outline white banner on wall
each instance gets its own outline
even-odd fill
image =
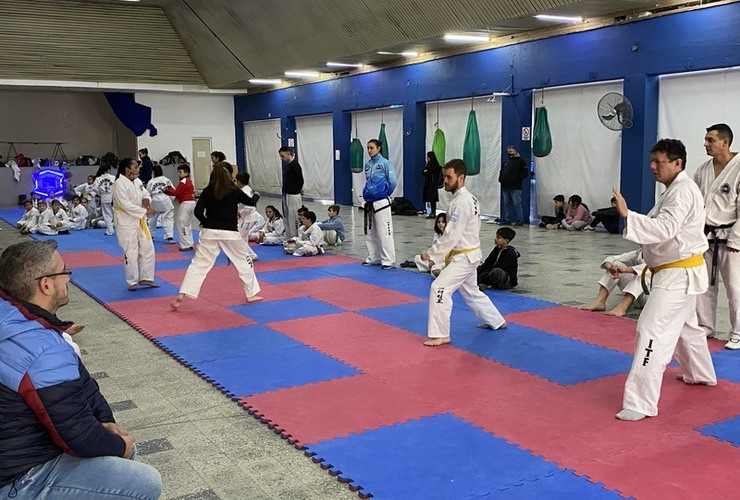
[[[598,208],[611,206],[612,188],[620,186],[621,150],[621,132],[608,129],[600,123],[597,113],[597,104],[603,95],[610,92],[623,93],[623,82],[614,82],[564,87],[544,90],[544,99],[548,114],[553,146],[550,154],[543,158],[536,158],[537,202],[539,215],[553,215],[552,198],[561,193],[566,199],[575,194],[579,195],[592,211]],[[534,92],[533,103],[539,103],[542,94],[539,90]]]
[[[740,66],[724,70],[689,73],[659,78],[658,138],[669,138],[680,139],[687,148],[687,159],[686,172],[693,177],[698,168],[709,159],[703,146],[707,127],[719,123],[726,123],[733,131],[735,138],[733,151],[738,151],[738,142],[737,138],[740,134]]]
[[[282,164],[278,155],[278,151],[281,147],[280,132],[280,118],[270,120],[244,122],[246,168],[250,176],[250,185],[257,191],[280,194],[282,190]]]
[[[501,167],[501,123],[502,109],[500,100],[489,102],[485,96],[474,100],[473,105],[475,110],[481,145],[481,171],[479,175],[466,177],[466,188],[478,198],[481,213],[485,215],[499,215],[500,187],[498,180]],[[471,99],[462,99],[427,103],[426,136],[426,150],[431,152],[436,122],[445,134],[446,144],[446,161],[456,158],[462,158],[464,142],[468,119],[471,108]],[[446,210],[452,195],[440,189],[440,200],[437,206],[439,210]],[[420,177],[424,165],[417,165]]]
[[[334,174],[333,151],[333,121],[332,114],[324,115],[300,117],[296,117],[297,153],[298,160],[302,168],[304,179],[304,194],[315,199],[328,200],[334,201]]]
[[[352,113],[352,134],[349,141],[356,137],[360,139],[364,146],[372,139],[378,139],[381,123],[385,123],[385,133],[389,144],[384,145],[384,150],[390,153],[389,159],[394,166],[398,183],[392,197],[403,196],[403,108],[388,108],[383,110],[359,111]],[[354,206],[360,206],[365,205],[361,194],[365,184],[364,173],[352,173],[353,196],[352,197]],[[365,149],[364,159],[365,163],[370,158]]]

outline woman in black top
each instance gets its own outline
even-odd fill
[[[431,211],[427,218],[436,219],[436,205],[439,199],[438,190],[442,177],[442,171],[438,161],[434,152],[430,151],[426,155],[427,161],[421,175],[424,175],[423,198],[424,203],[430,203]]]
[[[195,215],[201,224],[200,241],[195,255],[188,268],[178,295],[170,305],[177,311],[186,295],[197,299],[202,284],[222,249],[234,265],[243,283],[247,303],[263,300],[257,294],[260,290],[254,271],[254,265],[247,251],[247,243],[241,236],[237,228],[237,219],[238,203],[255,206],[260,196],[256,192],[251,198],[234,184],[227,168],[231,166],[224,162],[214,164],[209,185],[204,189],[196,204]]]

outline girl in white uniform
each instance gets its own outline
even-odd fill
[[[258,240],[261,245],[283,245],[286,238],[286,232],[284,222],[281,214],[273,205],[267,205],[265,209],[265,213],[267,220],[264,230],[259,232]]]
[[[164,191],[168,188],[173,188],[172,182],[163,174],[162,167],[158,164],[154,164],[153,169],[154,176],[147,184],[146,189],[151,195],[151,207],[154,209],[155,213],[147,217],[147,221],[150,233],[154,233],[156,229],[157,220],[161,215],[161,221],[165,239],[170,243],[174,243],[174,206],[170,197]]]
[[[400,264],[400,267],[405,268],[416,267],[418,271],[425,273],[429,272],[436,278],[445,266],[443,262],[434,263],[430,268],[430,263],[422,260],[420,255],[415,255],[412,261],[406,261]],[[444,232],[447,221],[446,213],[441,213],[436,216],[434,228],[435,233],[433,239],[433,244],[435,244]]]

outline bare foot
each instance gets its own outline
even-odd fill
[[[450,343],[450,337],[442,337],[440,338],[431,338],[427,339],[424,343],[425,346],[433,346],[431,347],[444,345]]]
[[[178,294],[175,299],[171,302],[171,308],[176,311],[178,310],[184,298],[184,294]]]
[[[255,296],[249,297],[246,298],[247,303],[251,303],[258,302],[264,300],[264,298],[256,295]]]
[[[134,284],[130,285],[128,287],[129,292],[130,291],[137,291],[138,289],[138,285]]]
[[[621,317],[625,315],[627,311],[619,308],[615,308],[610,311],[606,312],[606,315],[608,315],[616,317]]]
[[[157,283],[151,280],[142,280],[138,282],[140,285],[153,288],[159,287],[161,286]]]
[[[605,311],[605,304],[597,302],[594,302],[586,306],[581,307],[580,309],[583,310],[590,311],[601,312]]]

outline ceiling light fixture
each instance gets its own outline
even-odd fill
[[[477,43],[486,43],[490,42],[490,38],[488,34],[454,34],[450,33],[443,36],[446,41],[458,42]]]
[[[311,79],[320,77],[320,73],[313,71],[286,71],[284,74],[285,76],[295,78],[300,78]]]
[[[398,53],[392,52],[382,51],[378,51],[377,54],[384,55],[398,55],[409,58],[414,58],[419,56],[419,52],[406,51]]]
[[[419,54],[418,52],[406,51],[405,52],[401,52],[400,55],[401,55],[408,58],[414,58],[419,56]]]
[[[556,16],[558,15],[537,15],[533,17],[543,21],[562,22],[566,22],[579,23],[583,21],[582,17]]]
[[[250,78],[249,83],[260,85],[278,85],[282,83],[283,82],[279,79],[251,79]]]
[[[358,69],[363,67],[363,64],[354,64],[346,63],[332,62],[328,62],[325,64],[329,67],[344,68],[358,68]]]

